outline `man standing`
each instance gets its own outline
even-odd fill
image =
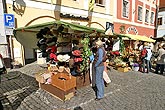
[[[158,61],[156,63],[156,71],[155,71],[158,75],[160,69],[160,74],[163,74],[163,72],[165,68],[165,43],[164,45],[160,45],[159,48],[158,52],[159,56],[158,57]]]
[[[104,67],[104,63],[103,59],[104,61],[104,56],[106,55],[105,50],[103,46],[103,42],[101,40],[97,40],[96,43],[97,50],[96,55],[94,60],[94,64],[96,77],[96,92],[95,90],[96,94],[96,99],[94,100],[99,100],[103,98],[104,96],[104,84],[103,75]]]
[[[146,49],[146,56],[144,56],[143,61],[143,73],[145,73],[146,71],[145,72],[145,67],[147,67],[147,72],[148,74],[150,72],[150,68],[151,66],[150,61],[152,56],[152,52],[150,48],[151,47],[149,47],[147,42],[145,42],[144,45],[144,47],[142,51],[145,49]]]

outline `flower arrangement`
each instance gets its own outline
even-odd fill
[[[117,57],[116,58],[114,61],[115,65],[118,67],[123,67],[123,68],[128,66],[126,62],[124,62],[121,58]]]
[[[134,71],[138,71],[139,69],[139,64],[137,63],[133,63],[132,66],[132,70]]]
[[[139,64],[137,63],[133,63],[132,66],[135,67],[139,67]]]

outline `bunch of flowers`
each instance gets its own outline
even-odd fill
[[[133,63],[132,66],[135,67],[139,67],[139,64],[137,63]]]

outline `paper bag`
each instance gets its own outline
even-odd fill
[[[108,75],[104,70],[103,73],[103,78],[106,83],[110,83],[111,81]]]

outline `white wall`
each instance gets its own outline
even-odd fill
[[[159,25],[158,28],[157,33],[157,37],[161,37],[165,35],[165,11],[161,12],[158,13],[158,18],[161,17],[162,17],[162,25]]]

